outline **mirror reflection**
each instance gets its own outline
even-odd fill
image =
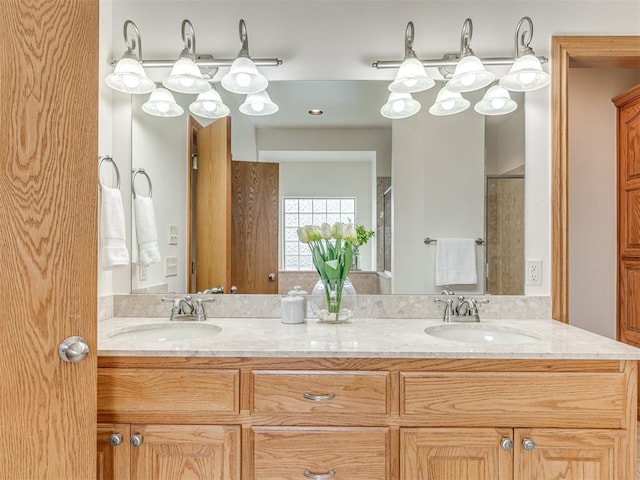
[[[519,108],[511,114],[493,118],[470,111],[450,117],[435,117],[426,112],[436,96],[435,89],[414,95],[424,107],[415,117],[391,121],[380,116],[380,108],[388,96],[387,81],[271,81],[268,92],[280,110],[274,115],[251,117],[237,111],[244,98],[217,88],[232,115],[227,119],[213,120],[187,114],[193,95],[174,94],[186,114],[172,118],[152,117],[141,110],[146,98],[132,97],[132,169],[143,168],[153,186],[153,199],[162,261],[144,266],[138,260],[132,267],[132,293],[219,291],[245,293],[283,293],[299,286],[310,292],[317,280],[306,245],[298,244],[295,230],[300,225],[349,220],[376,233],[360,250],[350,276],[359,294],[411,294],[440,293],[444,288],[462,293],[524,294],[524,103],[521,95],[514,95]],[[438,242],[425,243],[425,238],[483,239],[475,248],[475,283],[440,285],[435,276]],[[133,187],[145,197],[148,188],[139,174]],[[312,109],[323,110],[322,115],[310,115]]]

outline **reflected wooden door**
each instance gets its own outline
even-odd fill
[[[230,287],[231,257],[231,151],[230,116],[216,121],[210,125],[197,130],[197,169],[195,187],[195,198],[192,207],[195,211],[194,219],[195,227],[190,230],[195,230],[195,254],[196,284],[192,291],[202,291],[209,288],[222,286],[227,293]]]
[[[19,0],[2,1],[0,20],[0,83],[4,94],[0,117],[0,157],[2,164],[0,179],[0,244],[2,248],[3,267],[0,273],[2,320],[0,324],[0,434],[0,479],[93,479],[96,474],[97,279],[98,67],[98,32],[99,2],[95,0],[41,0],[27,4]],[[64,363],[58,356],[58,345],[66,336],[79,335],[87,339],[90,355],[79,363]]]
[[[278,294],[278,213],[279,191],[279,165],[275,163],[234,161],[232,167],[232,263],[231,268],[232,284],[237,286],[237,293]]]

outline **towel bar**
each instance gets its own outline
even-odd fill
[[[120,176],[119,171],[117,165],[111,156],[108,155],[106,156],[99,157],[98,178],[98,183],[100,188],[104,188],[105,186],[102,181],[100,172],[103,162],[107,161],[111,163],[115,171],[116,175],[116,189],[119,189],[120,185]]]
[[[152,196],[152,184],[149,176],[145,170],[141,168],[136,169],[132,170],[132,183],[131,187],[133,196],[133,198],[136,198],[135,181],[135,179],[138,174],[142,174],[146,177],[148,184],[149,191],[148,196],[150,199]]]
[[[424,243],[427,244],[437,243],[437,239],[432,239],[428,237],[427,236],[424,240]],[[480,238],[476,238],[475,243],[478,245],[482,245],[485,243],[484,239]]]

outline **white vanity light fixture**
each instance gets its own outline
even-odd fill
[[[194,29],[190,21],[185,19],[182,23],[181,28],[181,34],[184,46],[168,77],[163,80],[163,86],[178,93],[196,94],[208,91],[211,87],[208,81],[204,79],[199,67],[195,64],[196,58],[196,42]]]
[[[502,115],[510,113],[517,109],[517,104],[510,96],[509,91],[499,85],[494,85],[488,89],[483,98],[479,102],[475,104],[474,109],[477,112],[484,115]]]
[[[156,88],[155,84],[146,74],[142,65],[142,50],[140,33],[134,22],[130,20],[126,20],[123,27],[124,38],[127,49],[115,65],[114,71],[106,77],[105,82],[110,88],[120,92],[132,94],[146,94],[151,92]],[[129,36],[129,29],[132,30],[133,35]]]
[[[242,18],[239,23],[239,32],[241,43],[241,49],[236,58],[233,62],[229,71],[222,79],[221,83],[224,88],[232,93],[243,94],[255,94],[261,92],[266,89],[268,85],[268,81],[258,70],[254,62],[250,57],[248,48],[248,37],[246,25]]]
[[[213,87],[209,91],[199,94],[197,98],[189,107],[190,112],[201,117],[215,119],[224,117],[230,115],[230,110],[223,102],[218,92]]]
[[[158,88],[152,92],[148,101],[142,105],[142,110],[146,113],[154,116],[163,117],[174,117],[182,115],[184,112],[183,108],[177,104],[172,94],[169,90],[162,88]]]
[[[276,113],[279,109],[278,105],[272,101],[267,91],[264,90],[260,92],[248,94],[244,103],[240,105],[239,109],[241,113],[252,116],[264,116]]]
[[[423,91],[433,87],[436,82],[428,76],[422,63],[418,60],[413,47],[413,42],[415,34],[414,24],[410,21],[407,25],[405,33],[405,56],[403,61],[399,68],[396,76],[394,80],[388,87],[389,91],[399,93],[411,93]]]
[[[381,108],[380,112],[385,118],[394,119],[401,119],[411,117],[420,111],[421,107],[420,102],[414,99],[410,93],[405,93],[391,92],[387,101]]]
[[[460,59],[455,69],[453,76],[446,86],[451,92],[468,92],[477,90],[488,85],[495,79],[495,75],[491,72],[487,71],[482,62],[474,53],[470,46],[473,30],[473,24],[471,19],[467,18],[464,23],[461,34]]]
[[[429,109],[429,113],[436,116],[444,116],[459,113],[470,107],[470,101],[462,97],[462,95],[458,92],[453,92],[448,89],[446,85],[440,89],[433,105]]]
[[[547,86],[550,82],[550,76],[542,70],[541,62],[533,50],[530,46],[533,34],[533,24],[530,17],[526,16],[519,21],[516,28],[515,39],[516,58],[515,62],[508,73],[500,79],[500,86],[512,91],[524,92],[536,90]],[[528,29],[521,33],[519,33],[526,23]]]

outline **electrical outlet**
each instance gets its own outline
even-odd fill
[[[542,261],[539,259],[528,259],[526,262],[526,285],[533,286],[542,286]]]
[[[168,244],[171,245],[177,245],[178,243],[178,227],[175,225],[170,225],[169,228],[169,240]]]
[[[147,279],[147,268],[146,266],[138,265],[138,280],[141,281],[146,281]]]
[[[177,257],[165,257],[165,277],[176,276],[177,276]]]

